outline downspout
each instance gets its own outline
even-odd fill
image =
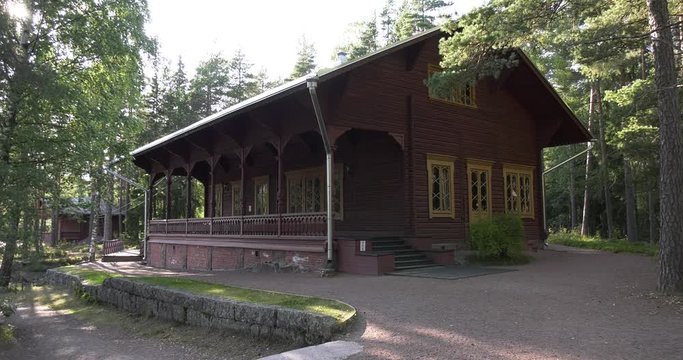
[[[326,188],[327,210],[327,268],[333,267],[333,249],[334,227],[334,222],[333,211],[334,207],[333,200],[333,155],[332,146],[329,139],[322,111],[320,105],[317,93],[317,88],[319,79],[316,75],[307,79],[307,86],[309,90],[318,125],[323,142],[326,155]]]

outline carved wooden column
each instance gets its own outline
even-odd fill
[[[186,169],[186,174],[187,172],[186,179],[186,217],[188,220],[191,216],[192,208],[192,187],[191,174],[190,174],[192,166],[188,165]]]
[[[216,157],[212,157],[208,159],[209,167],[209,181],[208,198],[209,196],[208,203],[208,217],[212,218],[215,217],[215,168],[217,161]]]
[[[282,223],[283,201],[283,150],[284,148],[283,143],[281,138],[277,144],[277,179],[276,202],[277,212],[278,216],[277,229],[277,233],[278,237],[281,236],[282,230]]]
[[[154,179],[154,175],[156,174],[150,174],[149,189],[149,197],[148,220],[152,220],[155,212],[155,200]]]
[[[172,178],[171,171],[167,171],[166,174],[166,184],[165,205],[165,219],[170,219],[171,213],[171,208],[172,204],[171,197],[171,192]]]

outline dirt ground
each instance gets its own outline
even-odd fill
[[[548,250],[533,254],[536,260],[516,271],[456,280],[449,280],[388,276],[381,277],[340,274],[331,278],[321,278],[315,274],[251,273],[247,272],[183,273],[176,274],[204,280],[247,287],[313,295],[339,299],[355,306],[359,310],[360,318],[340,339],[359,342],[365,349],[352,359],[679,359],[683,350],[683,306],[678,300],[655,295],[655,259],[637,255],[615,254],[554,246]],[[51,341],[54,346],[61,344],[64,351],[79,351],[77,335],[85,332],[103,339],[117,339],[116,349],[129,358],[200,358],[195,349],[186,357],[185,349],[160,344],[158,340],[132,338],[113,329],[100,334],[95,330],[78,330],[78,325],[65,320],[63,327],[72,327],[73,337],[65,342],[59,340],[60,335]],[[157,270],[144,267],[127,265],[93,264],[122,273],[144,273]],[[35,342],[45,341],[49,324],[44,322],[35,330],[46,335],[33,337]],[[39,321],[27,313],[25,322]],[[97,353],[95,349],[84,349],[83,354]]]

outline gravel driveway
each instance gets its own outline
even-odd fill
[[[365,349],[353,359],[639,359],[680,359],[683,355],[683,306],[652,295],[655,285],[655,260],[649,257],[574,249],[555,246],[533,255],[537,259],[516,271],[457,280],[447,280],[391,276],[365,276],[341,274],[331,278],[321,278],[315,274],[300,274],[229,272],[183,274],[194,278],[240,286],[313,295],[339,299],[355,306],[361,315],[360,320],[339,339],[359,342]],[[100,266],[116,266],[115,271],[128,272],[147,272],[149,268],[121,264]]]

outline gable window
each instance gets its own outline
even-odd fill
[[[469,216],[470,222],[490,216],[491,212],[490,186],[491,172],[491,168],[492,162],[480,160],[469,159],[467,163],[468,188],[469,196]]]
[[[427,156],[427,172],[429,200],[429,217],[449,217],[454,218],[455,213],[454,209],[453,188],[454,158],[449,156],[429,154]]]
[[[533,188],[533,167],[518,165],[505,165],[503,169],[505,192],[505,210],[509,213],[516,213],[523,217],[530,218],[534,218],[534,206],[533,199],[534,195]]]
[[[236,216],[241,215],[242,211],[242,192],[241,185],[239,181],[231,182],[231,200],[232,216]]]
[[[438,94],[433,90],[429,88],[429,98],[434,100],[446,102],[452,104],[472,107],[476,108],[476,96],[475,85],[471,83],[469,83],[453,88],[448,96],[443,96]],[[429,63],[428,68],[428,79],[433,75],[442,71],[440,67]]]
[[[269,214],[269,180],[268,176],[262,176],[254,179],[254,184],[255,214],[258,215]]]
[[[320,167],[301,170],[291,171],[286,173],[287,185],[287,209],[288,213],[303,213],[322,212],[326,210],[326,180],[325,169]],[[334,197],[334,210],[335,214],[338,218],[342,218],[343,212],[343,177],[342,168],[339,164],[335,166],[333,195]]]

